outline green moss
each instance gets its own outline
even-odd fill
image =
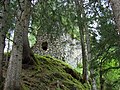
[[[36,66],[32,66],[27,69],[28,70],[23,70],[23,83],[28,86],[30,90],[75,90],[73,89],[78,90],[88,90],[88,88],[87,88],[80,82],[81,78],[80,74],[71,68],[69,65],[62,61],[57,59],[50,56],[43,56],[35,55],[37,62]]]
[[[30,90],[28,86],[24,84],[22,84],[22,90]]]

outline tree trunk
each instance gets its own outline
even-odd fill
[[[90,73],[91,83],[91,90],[97,90],[95,77],[94,74],[95,74],[94,71],[92,59],[91,50],[90,37],[89,30],[86,22],[85,24],[85,30],[86,34],[85,32],[86,36],[85,34],[86,38],[87,50],[87,60],[90,64],[89,65],[90,69]]]
[[[82,0],[75,0],[76,8],[77,16],[78,20],[78,24],[80,36],[81,45],[82,49],[82,56],[83,70],[83,83],[88,81],[88,69],[87,60],[85,46],[85,38],[84,34],[85,28],[84,24],[85,20],[84,22],[84,17],[81,17],[84,15],[83,2]]]
[[[118,30],[119,37],[118,42],[118,46],[119,48],[120,46],[120,0],[109,0],[111,4],[114,16],[115,20]],[[120,56],[118,56],[118,61],[120,67]],[[119,52],[120,54],[120,47],[119,49],[118,53]]]
[[[21,26],[19,22],[19,20],[16,25],[16,28],[14,38],[14,42],[11,55],[9,64],[7,72],[7,77],[6,77],[4,90],[20,90],[20,82],[21,78],[20,80],[21,76],[22,62],[22,54],[23,48],[22,41],[23,33],[21,32],[23,32],[21,28]]]
[[[28,31],[30,18],[31,8],[31,2],[30,1],[26,2],[26,7],[27,5],[26,12],[27,15],[24,22],[25,23],[23,37],[23,64],[34,64],[34,55],[30,47],[28,37]]]
[[[1,86],[2,78],[2,64],[4,52],[5,40],[5,35],[2,30],[1,32],[0,30],[0,84]]]
[[[114,16],[116,24],[117,25],[119,34],[120,34],[120,0],[110,0],[113,11]]]
[[[8,8],[9,0],[5,0],[1,3],[2,5],[2,12],[0,14],[0,85],[2,81],[2,62],[4,53],[5,41],[6,34],[8,30],[8,24],[7,26],[8,16]]]
[[[99,78],[100,82],[100,90],[104,90],[104,79],[101,77],[103,76],[102,71],[102,63],[103,61],[101,59],[100,64],[100,68],[99,72],[100,78],[99,76],[100,80]]]
[[[20,0],[18,3],[18,13],[16,19],[17,19],[16,24],[14,37],[14,41],[12,50],[10,59],[8,68],[7,72],[7,76],[5,82],[4,90],[20,90],[21,86],[21,73],[22,65],[23,49],[23,35],[25,24],[25,20],[28,13],[27,12],[27,4],[28,0]]]
[[[90,71],[91,83],[91,90],[97,90],[96,82],[94,74],[94,70],[92,66],[90,69]]]

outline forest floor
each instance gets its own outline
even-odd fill
[[[35,58],[36,56],[37,64],[35,65],[23,65],[22,74],[22,80],[21,84],[22,86],[22,90],[89,90],[89,84],[84,83],[83,85],[81,82],[81,77],[80,73],[77,72],[69,66],[69,65],[62,61],[51,57],[49,56],[42,56],[36,55]],[[6,68],[4,68],[4,75],[5,77],[6,69]]]

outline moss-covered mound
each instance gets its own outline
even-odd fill
[[[30,66],[26,68],[28,69],[23,69],[22,77],[23,79],[22,86],[23,90],[86,90],[89,88],[85,88],[85,86],[80,82],[81,78],[80,79],[80,74],[75,71],[68,65],[61,61],[56,59],[49,56],[40,56],[36,55],[36,59],[38,62],[39,63],[35,66]]]

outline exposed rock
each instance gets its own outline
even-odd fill
[[[68,34],[63,34],[63,35],[59,37],[55,37],[48,34],[42,34],[39,36],[37,36],[37,41],[33,48],[34,53],[42,55],[50,55],[56,58],[60,59],[64,61],[65,59],[65,62],[69,63],[72,67],[76,67],[78,63],[81,63],[81,48],[80,41],[75,39],[72,39],[70,35]],[[43,45],[43,44],[47,43],[46,44],[46,48],[44,44],[44,48]]]

